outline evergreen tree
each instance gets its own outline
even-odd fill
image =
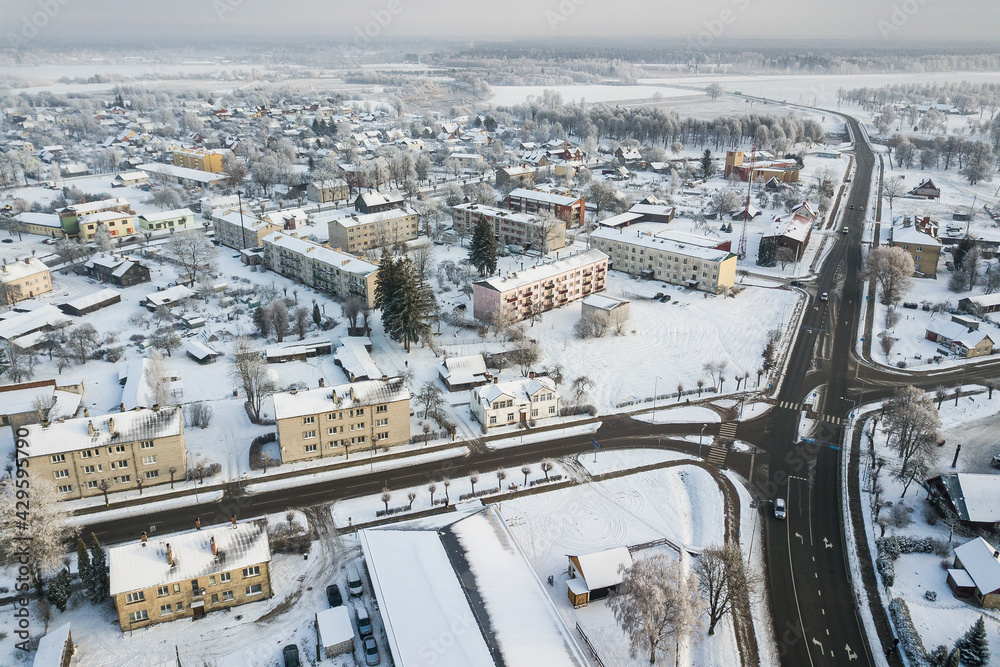
[[[961,664],[972,666],[986,665],[989,661],[990,652],[985,627],[984,619],[981,615],[974,625],[960,638],[956,642],[955,646],[960,651]]]
[[[400,261],[399,269],[400,281],[392,309],[394,316],[392,328],[387,330],[393,340],[403,343],[406,351],[410,351],[411,343],[419,342],[423,336],[430,332],[429,321],[435,309],[435,299],[432,291],[409,258]]]
[[[322,319],[320,308],[318,304],[313,302],[312,318],[315,325],[319,326]]]
[[[105,554],[96,536],[96,534],[92,533],[90,546],[91,580],[88,585],[89,594],[91,602],[95,604],[99,603],[106,599],[109,594],[110,584],[107,570]]]
[[[712,162],[712,155],[710,150],[706,148],[700,160],[700,164],[703,178],[707,180],[712,174],[714,170]]]
[[[379,263],[379,270],[376,278],[375,299],[375,307],[381,310],[381,317],[384,330],[395,340],[399,340],[391,333],[397,330],[398,313],[401,301],[400,296],[405,280],[402,260],[393,257],[387,248],[383,248],[382,258]]]
[[[78,574],[83,585],[89,589],[93,574],[93,570],[90,555],[86,544],[82,539],[78,539],[77,552],[78,550]]]
[[[766,267],[772,267],[776,265],[777,261],[777,244],[774,237],[765,236],[760,241],[758,253],[757,264]]]
[[[480,216],[476,223],[469,249],[469,260],[479,271],[481,277],[491,275],[496,271],[497,263],[497,243],[492,225],[486,220],[485,216]]]
[[[65,612],[69,598],[72,594],[72,582],[70,573],[67,568],[63,568],[48,584],[47,600],[61,612]]]

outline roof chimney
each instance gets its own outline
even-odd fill
[[[319,377],[319,382],[318,386],[321,388],[325,387],[325,379],[321,377],[320,379]]]
[[[159,404],[154,404],[151,409],[155,412],[158,412],[160,408]]]
[[[96,433],[96,429],[95,429],[92,421],[88,421],[88,432],[90,437],[94,437]]]
[[[217,555],[217,552],[216,543],[213,536],[210,540],[211,551],[212,551],[213,556]]]
[[[289,393],[294,396],[295,395],[297,394],[297,389],[293,388],[292,388]]]
[[[141,542],[143,547],[145,547],[147,542],[147,533],[143,530],[140,535]]]
[[[166,558],[168,565],[172,566],[174,565],[173,556],[172,550],[168,542],[166,545]]]
[[[231,523],[234,529],[236,528],[237,524],[237,519],[234,513],[232,516],[231,514]]]
[[[89,417],[89,408],[84,408],[84,415],[85,417]]]
[[[125,412],[125,409],[123,401],[119,406],[120,412]]]
[[[200,517],[196,517],[195,524],[196,530],[201,530],[201,524]]]
[[[112,436],[116,434],[114,418],[109,418],[108,423],[108,428],[109,432]]]

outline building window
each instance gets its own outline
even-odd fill
[[[390,437],[388,432],[381,432],[376,435],[376,439],[381,440],[386,440]]]
[[[307,431],[303,432],[303,438],[309,439],[310,438],[315,438],[317,432],[314,430],[309,430],[311,431]]]
[[[142,461],[143,465],[148,465],[155,464],[156,462],[156,456],[154,455],[152,456],[148,456],[142,457]]]
[[[209,578],[209,585],[211,586],[215,586],[216,584],[216,577],[212,574]]]
[[[68,470],[59,470],[54,472],[54,479],[64,479],[69,477],[69,473]]]
[[[50,461],[53,463],[58,463],[65,462],[66,458],[65,454],[58,454],[50,456]]]
[[[243,576],[244,578],[256,576],[260,575],[260,570],[259,566],[251,566],[243,569]]]
[[[220,583],[223,583],[231,581],[231,573],[226,572],[219,575],[219,579]]]
[[[508,413],[507,416],[507,421],[513,421],[515,416],[514,413]]]
[[[115,478],[120,480],[121,483],[130,483],[131,481],[131,476],[129,475],[124,475],[119,478]]]
[[[153,441],[143,441],[140,446],[140,449],[148,449],[153,448],[154,444]]]
[[[388,424],[388,419],[386,418],[381,418],[383,419],[378,419],[375,421],[375,425],[378,426],[387,426]]]
[[[385,413],[389,410],[387,405],[379,405],[377,406],[376,407],[376,413]]]
[[[177,602],[176,605],[176,609],[177,613],[181,613],[183,610],[183,603],[181,602]]]
[[[160,597],[169,595],[169,586],[159,586],[157,589],[157,595]]]
[[[138,610],[130,613],[129,618],[130,622],[137,622],[141,621],[148,620],[148,612],[145,610]]]
[[[143,601],[145,600],[144,593],[143,591],[136,591],[138,592],[126,593],[126,603],[130,604]]]
[[[72,492],[72,485],[62,485],[57,488],[60,493],[67,494]]]
[[[311,424],[315,423],[315,416],[307,416],[309,417],[304,417],[302,421],[303,424]]]
[[[160,610],[160,615],[162,616],[169,615],[173,614],[172,606],[169,604],[161,605]]]
[[[223,602],[227,601],[231,601],[234,599],[234,595],[233,591],[224,591],[222,594],[222,600]]]
[[[211,603],[214,604],[218,604],[219,600],[219,598],[218,594],[213,594],[211,599]]]
[[[85,474],[91,474],[95,473],[96,469],[94,465],[87,465],[89,466],[85,466],[84,470]]]
[[[495,415],[489,417],[489,421],[490,425],[493,425],[497,423],[497,418]]]
[[[317,450],[317,445],[315,444],[305,445],[305,452],[309,453],[316,452]]]
[[[548,409],[549,414],[555,414],[556,410],[555,406],[550,406]]]
[[[89,480],[87,484],[87,488],[90,489],[94,489],[98,488],[98,482],[95,480]]]
[[[181,590],[180,584],[176,582],[173,586],[173,589],[174,593],[179,593]]]
[[[81,458],[87,459],[91,458],[92,455],[91,450],[83,450],[80,452]]]
[[[158,478],[159,472],[158,474],[158,470],[153,470],[149,471],[145,471],[145,477],[148,479],[153,479]]]
[[[250,586],[247,586],[245,592],[246,596],[251,596],[259,594],[262,592],[262,584],[255,584]]]

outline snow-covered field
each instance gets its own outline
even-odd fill
[[[704,92],[688,89],[651,85],[625,85],[619,86],[596,84],[590,85],[538,86],[493,86],[493,96],[488,103],[498,106],[511,106],[524,103],[530,98],[541,99],[545,91],[550,91],[559,95],[567,102],[584,100],[588,103],[597,103],[630,100],[648,100],[684,97],[707,97]]]

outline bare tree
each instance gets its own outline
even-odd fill
[[[509,355],[512,363],[518,366],[522,376],[527,377],[531,368],[541,360],[541,349],[538,343],[527,339],[518,341],[516,348]]]
[[[357,322],[363,307],[362,301],[358,297],[352,296],[346,299],[342,305],[342,310],[344,317],[350,322],[350,326],[353,330],[357,328]]]
[[[901,468],[913,472],[915,464],[910,463],[911,459],[930,461],[940,440],[941,420],[931,397],[922,390],[912,386],[901,386],[885,404],[884,427],[889,434],[889,441],[896,451],[901,460]]]
[[[442,391],[438,385],[432,381],[427,381],[422,385],[420,390],[415,397],[415,401],[424,405],[424,417],[425,419],[430,415],[436,414],[444,402],[442,395]]]
[[[166,384],[164,380],[166,375],[166,370],[162,356],[159,351],[154,349],[151,353],[147,361],[146,367],[145,380],[154,404],[164,406],[170,403],[170,395]]]
[[[167,258],[177,263],[183,271],[182,278],[189,285],[194,285],[197,281],[200,274],[212,273],[216,268],[217,250],[204,234],[198,231],[189,231],[173,234],[164,248],[164,253]]]
[[[524,477],[524,486],[528,486],[528,476],[532,471],[532,467],[525,465],[520,470]]]
[[[705,599],[709,621],[708,635],[713,635],[717,624],[726,614],[747,604],[760,585],[760,579],[756,575],[747,572],[741,550],[737,544],[730,544],[723,546],[709,546],[695,559],[694,570],[698,577],[700,588]]]
[[[311,318],[310,310],[304,306],[299,306],[294,310],[295,318],[295,327],[300,340],[304,340],[305,336],[308,331]]]
[[[883,180],[882,191],[882,197],[888,201],[891,216],[894,200],[905,193],[905,187],[903,181],[897,178],[889,178]]]
[[[537,220],[533,226],[532,241],[533,247],[538,250],[541,255],[547,255],[550,251],[552,245],[559,235],[559,228],[564,222],[548,211],[544,210],[538,213]]]
[[[899,301],[908,288],[914,272],[914,265],[913,260],[909,253],[900,247],[890,246],[880,246],[871,250],[866,261],[866,274],[877,283],[881,292],[881,302],[886,305]]]
[[[630,639],[630,655],[634,658],[641,653],[648,653],[650,665],[655,663],[664,643],[673,638],[675,652],[680,642],[697,627],[702,611],[702,603],[698,594],[699,582],[695,572],[687,572],[681,559],[673,560],[662,554],[638,561],[623,571],[624,579],[607,602],[619,624]]]
[[[382,492],[381,499],[385,506],[386,513],[388,513],[388,504],[392,497],[391,492],[387,488],[383,488]]]
[[[282,299],[277,299],[268,305],[266,314],[269,319],[271,327],[275,334],[278,342],[282,342],[289,329],[289,315],[287,307]]]
[[[70,530],[66,523],[68,514],[60,504],[54,483],[34,475],[30,487],[20,488],[13,483],[0,485],[0,525],[4,526],[4,530],[0,530],[0,564],[16,568],[23,564],[20,555],[27,551],[30,573],[40,597],[44,578],[47,574],[61,567]],[[30,512],[23,511],[26,505],[30,506]]]
[[[236,387],[242,390],[246,400],[249,404],[255,419],[259,420],[263,400],[274,391],[274,386],[268,376],[266,364],[260,352],[246,336],[240,336],[235,341],[231,366],[229,371],[230,377]]]

